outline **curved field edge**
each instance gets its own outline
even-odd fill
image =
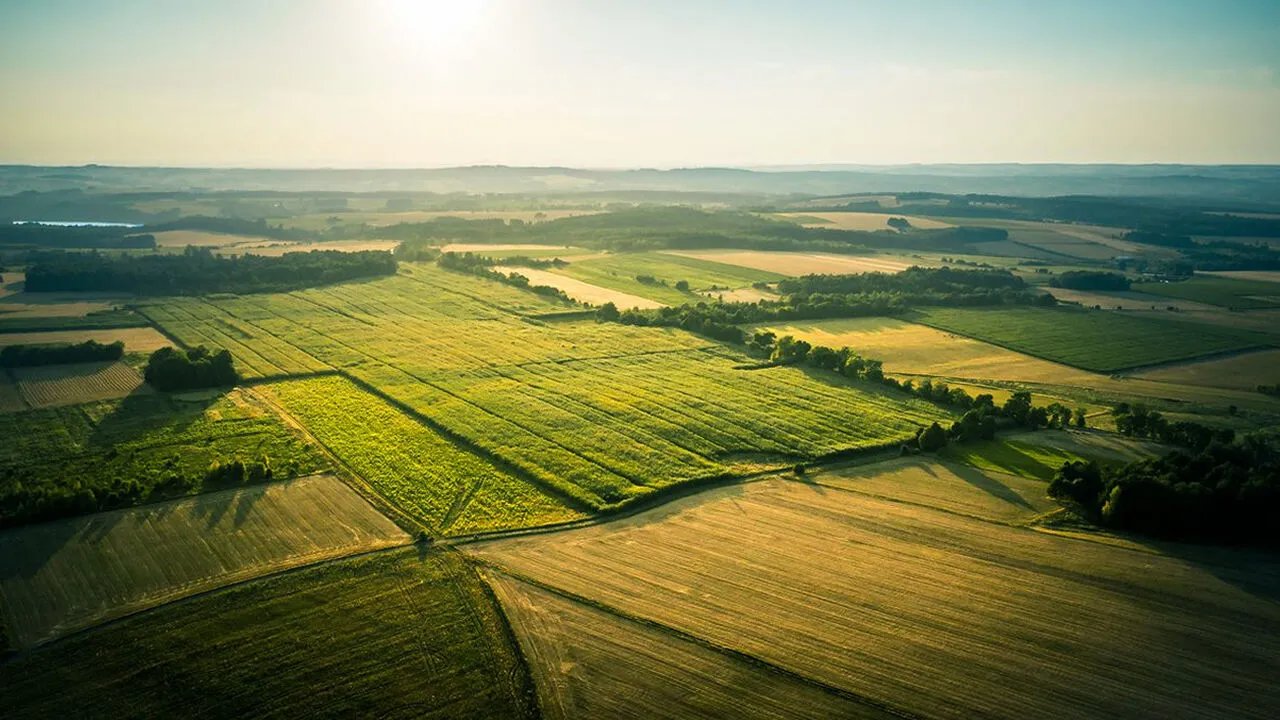
[[[65,634],[185,597],[276,572],[339,557],[407,544],[410,538],[337,478],[322,475],[215,493],[20,528],[0,533],[0,585],[15,642],[24,648],[40,644]]]
[[[0,702],[7,718],[69,717],[92,707],[95,714],[116,717],[343,717],[537,718],[533,686],[504,628],[503,620],[475,571],[455,552],[414,549],[380,553],[299,569],[169,605],[31,651],[0,666]]]

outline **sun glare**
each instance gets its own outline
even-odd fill
[[[474,41],[482,31],[491,4],[486,0],[382,0],[376,4],[384,15],[384,20],[390,27],[390,36],[397,38],[416,55],[432,58],[437,58],[455,53]]]

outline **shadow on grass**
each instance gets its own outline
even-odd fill
[[[997,479],[989,476],[977,468],[967,465],[952,462],[948,467],[955,475],[970,485],[1002,501],[1023,509],[1035,512],[1036,508],[1014,490]]]

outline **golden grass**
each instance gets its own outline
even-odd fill
[[[778,479],[712,490],[625,520],[564,532],[471,545],[468,552],[499,569],[747,655],[917,716],[1021,718],[1072,715],[1096,717],[1122,716],[1139,707],[1151,717],[1204,716],[1268,719],[1280,700],[1280,685],[1274,684],[1274,660],[1280,653],[1280,635],[1258,630],[1280,623],[1280,571],[1269,556],[1179,546],[1175,552],[1139,551],[1049,534],[799,481]]]
[[[328,251],[354,252],[370,250],[383,251],[393,251],[400,241],[388,240],[345,240],[337,241],[310,243],[284,243],[269,240],[270,244],[249,244],[223,247],[218,249],[220,254],[250,254],[273,257],[295,252]]]
[[[644,309],[663,307],[664,304],[650,299],[603,287],[553,272],[533,268],[508,266],[495,266],[493,270],[504,273],[518,273],[528,278],[533,285],[545,285],[561,289],[573,299],[594,305],[600,305],[611,302],[621,309],[639,308]]]
[[[152,327],[91,330],[68,330],[10,333],[0,333],[0,347],[18,344],[46,344],[79,343],[91,340],[107,344],[117,341],[124,342],[126,352],[148,353],[160,348],[173,345],[168,339]]]
[[[52,407],[125,397],[136,392],[148,392],[149,388],[135,369],[121,362],[96,362],[21,368],[14,368],[12,372],[22,397],[31,408]]]
[[[363,551],[407,543],[409,537],[342,482],[330,476],[313,476],[289,481],[215,493],[129,509],[24,527],[0,533],[0,589],[11,619],[9,629],[24,648],[75,630],[189,595],[275,571]]]
[[[183,248],[187,246],[210,247],[218,247],[242,244],[256,244],[281,242],[267,237],[218,233],[190,230],[172,230],[153,234],[156,240],[157,246],[162,248],[169,247]]]
[[[955,226],[947,222],[912,216],[905,216],[889,213],[851,212],[815,212],[813,213],[776,213],[777,217],[798,221],[806,227],[816,227],[832,229],[866,231],[889,230],[888,219],[896,217],[905,217],[915,229],[943,229]],[[815,223],[812,219],[820,221]]]
[[[1139,311],[1156,313],[1162,319],[1167,318],[1169,314],[1168,307],[1175,307],[1182,311],[1214,311],[1220,309],[1208,304],[1129,291],[1119,292],[1104,292],[1084,291],[1059,288],[1045,287],[1044,289],[1060,301],[1078,303],[1086,307],[1100,306],[1105,310],[1119,308],[1126,311]]]
[[[1253,390],[1259,385],[1272,385],[1280,383],[1280,350],[1265,350],[1222,358],[1176,364],[1133,373],[1133,377],[1160,382],[1201,386]]]
[[[810,274],[845,274],[869,272],[898,272],[918,263],[902,259],[876,255],[845,255],[820,253],[738,250],[699,250],[695,251],[668,251],[671,254],[795,276]]]
[[[568,720],[576,718],[647,719],[705,717],[764,718],[889,718],[890,714],[862,706],[798,680],[777,674],[685,639],[562,596],[495,571],[483,573],[501,603],[533,675],[544,717],[550,720]]]

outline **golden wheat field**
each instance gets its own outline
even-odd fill
[[[0,532],[0,592],[9,615],[7,625],[20,645],[29,647],[81,628],[210,589],[287,568],[354,553],[407,543],[408,536],[342,482],[331,476],[313,476],[19,528]]]
[[[1130,549],[991,522],[913,504],[786,478],[712,490],[627,519],[572,531],[474,544],[466,552],[503,572],[683,636],[696,638],[892,709],[902,715],[944,718],[1081,716],[1166,718],[1206,716],[1265,718],[1280,699],[1280,685],[1274,684],[1274,660],[1280,652],[1280,634],[1263,629],[1280,627],[1280,570],[1268,557],[1241,551],[1202,551],[1196,548]]]
[[[160,348],[172,345],[171,341],[153,328],[149,327],[87,330],[82,329],[11,333],[0,333],[0,347],[18,344],[67,344],[80,343],[91,340],[106,344],[120,341],[124,343],[126,352],[148,353]]]
[[[921,217],[896,215],[889,213],[851,212],[815,212],[813,213],[778,213],[777,217],[800,222],[803,226],[845,230],[871,231],[880,230],[889,230],[888,220],[895,217],[905,217],[912,227],[919,229],[942,229],[954,227],[953,224]]]
[[[170,230],[153,234],[158,247],[165,248],[183,248],[187,246],[208,247],[220,247],[245,244],[260,244],[277,243],[282,241],[260,236],[229,234],[190,230]]]
[[[669,254],[739,266],[793,276],[812,274],[847,274],[869,272],[899,272],[915,264],[930,264],[896,257],[876,255],[842,255],[822,253],[742,250],[701,250],[697,251],[670,251]]]
[[[575,300],[593,305],[600,305],[611,302],[621,309],[637,308],[644,309],[663,307],[664,304],[650,299],[600,286],[553,272],[532,268],[508,266],[494,266],[493,270],[504,273],[517,273],[528,278],[531,284],[551,286],[560,289]]]

